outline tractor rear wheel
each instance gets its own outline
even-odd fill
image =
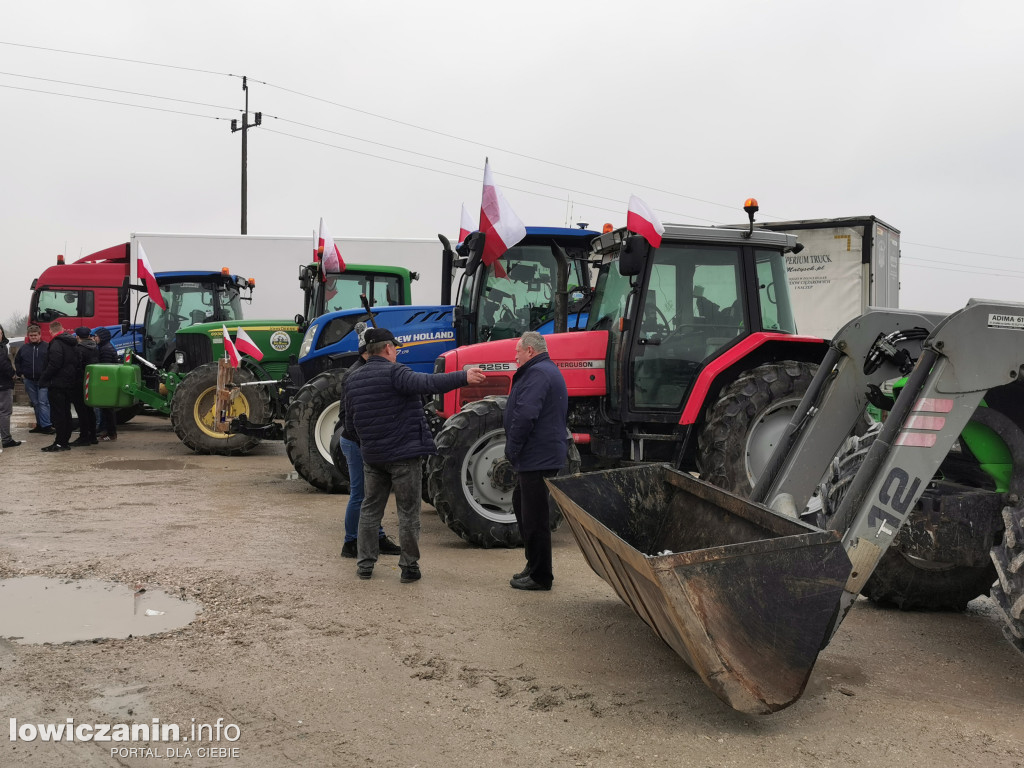
[[[304,385],[292,399],[287,411],[285,421],[285,444],[287,455],[294,468],[302,478],[318,489],[330,493],[347,493],[349,489],[347,465],[344,461],[336,464],[331,455],[331,441],[339,418],[343,387],[342,381],[345,370],[330,370],[319,374]]]
[[[216,394],[218,363],[214,362],[195,368],[176,389],[171,403],[172,425],[177,436],[187,447],[200,454],[239,455],[247,453],[260,443],[260,438],[242,434],[229,434],[217,431]],[[265,423],[271,411],[269,394],[264,386],[246,386],[238,389],[227,415],[229,420],[243,414],[253,423]],[[234,373],[235,384],[255,381],[253,374],[245,368],[237,368]]]
[[[906,540],[902,532],[909,528],[907,523],[883,555],[860,593],[877,603],[894,606],[904,610],[932,610],[961,611],[976,597],[987,594],[996,577],[991,565],[977,566],[931,561],[912,556],[907,550]],[[836,512],[881,428],[881,424],[875,424],[863,436],[848,438],[833,462],[821,488],[822,510],[818,521],[821,528],[829,527],[830,519]]]
[[[482,400],[467,404],[461,412],[449,418],[435,440],[439,453],[428,458],[428,488],[433,504],[443,522],[464,540],[475,546],[489,548],[522,546],[522,538],[512,510],[512,494],[518,477],[504,456],[505,435],[503,425],[503,416],[507,402],[507,397],[488,397]],[[579,452],[567,434],[569,457],[565,473],[578,472],[580,467]],[[553,531],[560,525],[562,517],[557,505],[550,501],[550,524]]]
[[[796,361],[784,361],[759,366],[744,373],[724,390],[720,398],[709,410],[706,423],[699,435],[697,464],[701,479],[744,497],[748,496],[809,385],[817,368],[815,364]]]

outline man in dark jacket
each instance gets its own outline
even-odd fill
[[[10,422],[13,409],[13,401],[14,379],[16,374],[14,366],[11,362],[8,349],[8,340],[2,327],[0,327],[0,444],[4,448],[12,448],[20,445],[22,441],[14,440],[12,436]]]
[[[378,557],[378,532],[389,494],[394,488],[397,510],[402,584],[420,580],[419,558],[420,506],[422,489],[421,457],[437,452],[423,412],[422,395],[443,393],[470,384],[482,384],[486,378],[479,368],[447,373],[423,374],[397,363],[398,343],[391,331],[373,327],[364,334],[369,358],[364,366],[347,377],[344,396],[345,428],[360,444],[364,467],[365,496],[360,513],[357,543],[357,575],[369,580]]]
[[[110,341],[111,335],[109,329],[105,327],[99,327],[93,332],[92,339],[96,344],[97,350],[98,364],[117,364],[119,360],[117,350]],[[115,441],[117,437],[117,429],[116,408],[98,408],[94,410],[96,414],[97,439],[103,441]]]
[[[54,434],[50,416],[50,408],[47,388],[39,386],[39,381],[47,364],[48,345],[42,341],[40,328],[36,325],[30,325],[27,329],[27,340],[18,351],[15,358],[16,373],[23,379],[26,391],[35,413],[36,426],[29,433]]]
[[[55,431],[55,443],[40,450],[50,452],[70,450],[71,420],[71,406],[74,389],[81,390],[83,374],[76,336],[69,331],[65,331],[59,321],[52,321],[49,327],[52,337],[49,344],[47,364],[40,379],[40,386],[48,389],[52,420]]]
[[[99,362],[99,356],[97,344],[92,338],[92,333],[90,327],[82,326],[75,329],[78,342],[78,352],[81,363],[79,384],[72,392],[72,402],[79,419],[79,437],[70,444],[77,447],[97,444],[96,416],[93,408],[86,405],[84,397],[84,375],[85,367]]]
[[[517,343],[515,352],[517,368],[504,415],[504,426],[506,433],[505,456],[518,474],[518,482],[512,497],[513,509],[524,543],[527,564],[525,569],[511,578],[510,585],[517,590],[550,590],[553,581],[551,539],[548,494],[544,479],[555,475],[566,463],[568,447],[566,428],[568,400],[567,389],[563,376],[547,354],[546,343],[541,334],[532,331],[523,334]]]

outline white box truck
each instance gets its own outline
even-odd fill
[[[848,321],[862,314],[869,306],[895,308],[899,306],[899,275],[900,231],[875,216],[758,223],[757,227],[796,235],[803,248],[800,252],[787,254],[787,273],[798,332],[830,339]]]

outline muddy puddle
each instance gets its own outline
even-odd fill
[[[135,589],[108,581],[55,579],[38,576],[17,578],[0,580],[0,637],[23,644],[59,643],[108,638],[113,639],[154,634],[186,626],[202,611],[200,604],[180,600],[159,590],[142,587]]]

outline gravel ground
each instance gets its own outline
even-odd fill
[[[304,766],[699,766],[1023,766],[1024,659],[1005,641],[987,599],[978,599],[964,614],[913,614],[879,609],[861,599],[822,653],[802,700],[767,718],[739,715],[713,697],[690,670],[589,570],[565,526],[554,535],[556,584],[551,593],[517,593],[506,582],[521,567],[522,551],[481,551],[464,545],[423,505],[422,582],[400,585],[396,558],[382,558],[372,581],[357,580],[354,561],[339,558],[345,497],[324,495],[290,475],[282,444],[265,444],[247,457],[196,456],[179,443],[165,420],[143,415],[122,428],[119,441],[57,454],[38,452],[51,438],[29,434],[31,410],[15,408],[15,435],[27,442],[0,455],[0,579],[27,575],[100,579],[167,592],[203,604],[202,615],[185,627],[154,636],[32,646],[0,638],[0,766],[152,766],[159,765]],[[192,723],[234,725],[233,739],[122,744],[10,740],[10,719],[18,723],[177,723],[186,736]],[[396,531],[393,508],[384,525]]]

